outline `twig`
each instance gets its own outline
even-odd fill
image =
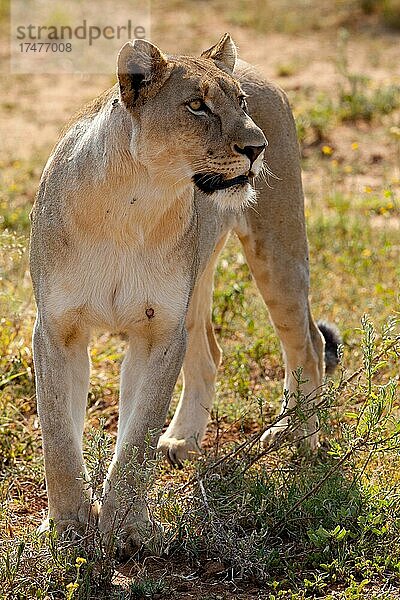
[[[329,470],[315,485],[294,504],[286,513],[283,519],[277,522],[277,527],[282,527],[287,521],[288,516],[296,510],[306,500],[318,491],[322,486],[340,466],[350,458],[350,456],[360,447],[360,443],[346,452],[338,462],[334,465]]]

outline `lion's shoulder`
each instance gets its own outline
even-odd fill
[[[116,83],[114,86],[106,90],[79,109],[69,120],[62,129],[60,133],[59,140],[64,136],[66,132],[72,128],[77,123],[85,119],[90,119],[96,116],[101,110],[110,100],[114,96],[118,99],[118,86]]]

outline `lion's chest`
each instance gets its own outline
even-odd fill
[[[113,331],[134,331],[151,324],[152,328],[169,329],[177,325],[185,315],[190,291],[190,277],[188,271],[179,260],[172,260],[157,250],[150,252],[121,248],[106,243],[89,248],[54,277],[50,292],[49,304],[53,313],[59,317],[76,309],[90,327],[103,327]]]

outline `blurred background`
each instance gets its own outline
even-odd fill
[[[345,373],[360,373],[366,364],[365,347],[388,343],[398,331],[400,262],[400,0],[152,0],[148,5],[150,40],[167,53],[196,54],[216,43],[227,30],[238,45],[240,57],[256,65],[266,78],[273,80],[287,92],[295,116],[302,161],[310,252],[313,310],[316,317],[327,318],[338,326],[344,338],[343,362]],[[0,0],[0,60],[1,82],[0,111],[0,459],[3,499],[7,504],[5,538],[13,541],[20,530],[29,531],[40,522],[46,506],[38,420],[36,414],[30,342],[35,310],[27,267],[29,216],[43,167],[63,125],[76,110],[114,83],[115,53],[105,56],[104,74],[12,72],[10,58],[10,3]],[[217,271],[213,322],[225,355],[218,375],[217,394],[205,445],[208,449],[232,442],[260,429],[276,415],[281,400],[283,371],[280,348],[237,241],[233,238],[224,250]],[[357,482],[341,494],[336,480],[318,505],[314,503],[285,535],[299,544],[297,551],[306,565],[311,548],[326,548],[318,523],[330,530],[347,519],[356,539],[369,539],[368,518],[380,520],[384,503],[397,494],[397,502],[390,500],[392,525],[398,517],[398,459],[381,454],[367,468],[358,463]],[[121,340],[101,332],[94,339],[91,351],[93,370],[89,400],[89,427],[104,417],[105,429],[113,436],[116,432],[119,370],[125,345]],[[348,577],[381,578],[384,563],[399,577],[400,551],[396,530],[382,527],[381,537],[358,553],[350,546],[331,555],[346,567],[332,567],[332,590],[339,579],[353,585]],[[347,386],[327,421],[328,440],[341,440],[342,425],[351,429],[351,420],[368,394],[357,395]],[[398,376],[398,356],[392,346],[373,372],[377,386],[385,387]],[[280,490],[284,490],[290,468],[295,482],[302,472],[303,491],[312,479],[298,461],[281,473]],[[278,539],[275,572],[284,577],[285,560],[292,560]],[[366,505],[361,522],[350,493],[359,484]],[[361,317],[367,313],[376,331],[367,343],[360,332]],[[248,519],[251,531],[259,527],[261,504]],[[34,577],[36,589],[47,590],[45,580],[38,571]],[[184,475],[168,473],[163,481],[174,486]],[[127,14],[136,5],[122,0],[120,10]],[[393,395],[389,409],[398,414],[399,402]],[[307,589],[305,571],[297,581],[302,591]],[[394,595],[374,596],[369,591],[365,598],[398,598]],[[269,523],[286,519],[271,513]],[[321,556],[323,578],[328,558]],[[364,598],[361,592],[339,598]],[[80,2],[68,2],[68,7],[83,8]],[[307,531],[315,524],[315,540]],[[93,4],[100,15],[103,2]],[[198,542],[209,534],[194,534]],[[170,522],[181,512],[170,512]],[[179,381],[173,402],[181,390]]]

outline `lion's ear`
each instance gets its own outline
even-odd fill
[[[221,63],[227,67],[231,71],[235,70],[234,69],[237,57],[237,52],[236,47],[229,33],[225,33],[221,39],[218,43],[202,53],[200,57],[210,58]]]
[[[157,47],[146,40],[137,39],[132,42],[127,42],[122,48],[119,53],[117,61],[117,74],[119,82],[122,100],[128,106],[132,107],[140,96],[151,95],[150,90],[154,91],[160,87],[165,80],[167,69],[167,59]]]

